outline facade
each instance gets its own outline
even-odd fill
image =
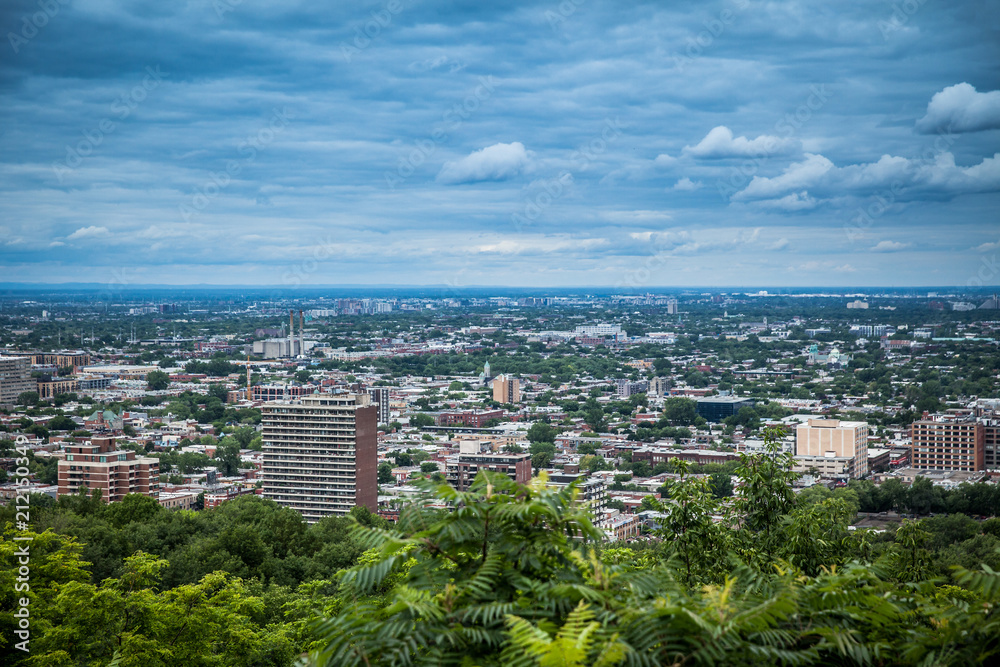
[[[51,398],[61,393],[77,392],[79,388],[79,384],[78,380],[74,378],[68,379],[54,379],[47,381],[37,380],[37,390],[39,397],[44,399]]]
[[[112,382],[111,378],[100,376],[81,376],[76,379],[79,391],[86,391],[104,389],[110,387]]]
[[[869,471],[868,451],[867,444],[869,432],[868,424],[864,422],[843,421],[835,419],[812,419],[796,426],[796,446],[795,469],[801,471],[815,468],[825,476],[859,479],[867,475]]]
[[[310,394],[316,390],[316,386],[304,385],[276,384],[269,384],[265,385],[253,385],[251,388],[251,399],[254,401],[276,401],[296,398]]]
[[[266,359],[272,359],[294,357],[303,355],[316,344],[312,341],[305,342],[297,338],[289,338],[276,338],[253,341],[253,353],[256,355],[261,355]]]
[[[371,398],[372,403],[377,409],[377,420],[379,424],[388,424],[391,420],[390,397],[390,391],[389,387],[370,387],[366,390]]]
[[[448,483],[460,491],[467,490],[480,470],[486,470],[503,474],[519,484],[527,484],[531,478],[531,457],[529,453],[513,454],[487,453],[464,453],[450,458],[446,465],[446,476]]]
[[[730,396],[711,396],[696,399],[697,404],[696,409],[697,413],[709,422],[720,422],[727,417],[736,415],[742,407],[755,407],[755,399]]]
[[[175,510],[190,510],[195,508],[198,494],[191,491],[160,491],[158,499],[160,505],[168,509]]]
[[[591,338],[599,338],[610,337],[616,340],[623,340],[625,337],[625,333],[621,326],[617,324],[603,323],[588,325],[580,325],[575,328],[575,336],[581,336]]]
[[[672,383],[669,378],[663,377],[654,377],[649,381],[648,394],[654,397],[661,398],[668,395],[670,390],[672,387]]]
[[[616,379],[616,398],[625,399],[633,395],[647,392],[648,384],[646,380],[635,381],[631,381],[627,379]]]
[[[466,426],[476,428],[483,428],[487,422],[493,419],[499,419],[503,417],[504,410],[497,410],[475,411],[476,410],[442,412],[437,415],[436,420],[438,426]]]
[[[647,447],[641,447],[633,450],[632,455],[633,462],[646,461],[652,466],[674,459],[679,459],[701,465],[712,463],[721,463],[739,459],[739,455],[735,452],[727,452],[704,449],[675,449],[671,446],[659,446],[654,445]]]
[[[548,485],[551,487],[562,488],[578,480],[578,487],[580,491],[579,500],[586,504],[591,511],[594,522],[599,525],[602,521],[609,500],[605,480],[595,477],[589,477],[583,473],[554,472],[549,474]]]
[[[366,394],[312,394],[296,400],[267,403],[262,408],[263,467],[262,465],[263,496],[299,511],[307,522],[313,523],[325,517],[346,515],[353,507],[364,505],[374,513],[377,509],[377,408],[371,404],[370,395]]]
[[[985,470],[985,426],[970,416],[938,415],[915,422],[911,426],[912,452],[912,464],[913,468],[967,472]]]
[[[99,409],[84,419],[84,429],[92,431],[119,431],[123,429],[124,423],[124,413],[117,414],[110,410],[101,411]]]
[[[996,416],[983,420],[984,440],[984,465],[985,469],[995,470],[1000,468],[1000,417]]]
[[[516,404],[521,402],[520,382],[519,379],[503,374],[502,374],[493,379],[493,400],[500,403],[511,403]]]
[[[8,356],[0,356],[0,407],[9,407],[15,404],[18,396],[22,393],[36,391],[36,380],[30,376],[30,359],[26,357]]]
[[[113,437],[95,437],[83,444],[75,443],[65,448],[65,459],[58,462],[58,496],[74,494],[81,488],[101,490],[103,499],[109,502],[119,501],[128,493],[137,493],[155,498],[159,496],[159,462],[157,458],[139,456],[132,450],[117,450]]]

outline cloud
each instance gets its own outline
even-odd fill
[[[650,210],[624,210],[622,211],[607,211],[602,214],[603,218],[612,222],[621,223],[639,223],[664,222],[672,220],[672,216],[668,213],[662,211]]]
[[[103,226],[89,226],[78,229],[67,237],[67,240],[74,240],[93,237],[101,237],[109,235],[109,230]]]
[[[776,251],[783,250],[789,247],[790,243],[787,238],[781,238],[770,245],[767,249],[769,250]]]
[[[675,183],[672,187],[673,190],[682,191],[693,191],[702,187],[702,182],[693,181],[687,177],[683,177]]]
[[[733,199],[772,198],[793,190],[802,190],[817,184],[824,175],[834,167],[833,163],[822,155],[806,154],[804,161],[790,165],[780,176],[771,178],[755,176],[747,187],[734,195]]]
[[[438,182],[449,184],[459,184],[486,181],[503,181],[514,177],[521,173],[530,160],[529,155],[520,141],[507,144],[498,143],[474,152],[461,160],[446,163],[437,176]]]
[[[796,191],[800,199],[812,196],[818,201],[846,195],[860,196],[890,193],[893,200],[909,200],[949,198],[962,194],[994,192],[1000,191],[1000,153],[984,159],[978,164],[967,167],[957,166],[951,152],[941,152],[933,160],[911,159],[884,154],[878,161],[839,167],[822,155],[806,154],[805,160],[789,165],[781,175],[773,177],[755,176],[745,188],[731,196],[734,201],[771,200]]]
[[[674,165],[678,162],[677,158],[671,156],[667,154],[660,154],[655,158],[654,162],[657,166],[666,167]]]
[[[911,246],[913,244],[887,240],[883,240],[872,248],[872,252],[884,252],[884,253],[902,250]]]
[[[973,251],[980,252],[987,252],[996,250],[1000,249],[1000,240],[995,242],[988,242],[981,244],[973,249]]]
[[[762,135],[751,141],[744,136],[734,138],[732,131],[727,126],[716,126],[695,146],[685,146],[681,154],[699,158],[711,159],[720,158],[749,157],[784,154],[795,152],[800,149],[800,142],[794,139],[767,135]]]
[[[938,132],[957,133],[974,132],[992,129],[1000,129],[1000,91],[995,91],[980,93],[971,85],[963,82],[946,88],[934,95],[928,105],[926,115],[916,122],[916,128],[920,133],[929,134]]]
[[[813,209],[817,206],[817,202],[814,198],[810,197],[806,191],[796,193],[792,193],[781,198],[760,200],[751,203],[757,208],[793,212]]]

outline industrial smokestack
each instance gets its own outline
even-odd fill
[[[290,308],[289,315],[289,328],[288,347],[289,357],[295,357],[293,348],[294,344],[294,310]]]
[[[303,310],[300,309],[299,312],[299,353],[301,356],[305,356],[304,339],[304,319]]]

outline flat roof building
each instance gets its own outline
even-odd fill
[[[84,444],[74,443],[65,448],[65,458],[58,462],[58,497],[76,493],[80,488],[100,490],[104,500],[111,502],[121,500],[126,494],[135,493],[157,498],[159,489],[159,462],[158,458],[137,456],[136,452],[129,450],[117,450],[114,437],[94,437]]]
[[[985,469],[985,426],[970,416],[937,415],[932,418],[926,418],[911,424],[912,456],[912,464],[913,468],[967,472],[981,471]]]
[[[742,407],[755,407],[755,399],[730,396],[711,396],[696,399],[696,407],[697,413],[708,421],[718,423],[730,416],[736,415]]]
[[[824,476],[858,479],[869,474],[867,445],[869,430],[867,422],[845,421],[834,419],[810,419],[796,426],[795,470],[806,471],[814,467]]]
[[[271,402],[262,406],[263,496],[299,511],[307,522],[313,523],[327,516],[344,516],[355,506],[366,506],[374,513],[377,509],[377,410],[367,393],[359,394],[311,394],[294,401]]]
[[[0,407],[12,407],[16,402],[20,393],[37,391],[36,380],[30,376],[30,358],[18,356],[0,356]]]

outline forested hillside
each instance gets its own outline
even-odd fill
[[[138,495],[110,506],[93,497],[78,496],[47,503],[33,496],[30,569],[31,653],[15,650],[11,644],[17,563],[12,507],[0,509],[7,531],[1,544],[2,664],[60,666],[225,666],[339,665],[949,665],[994,664],[1000,654],[1000,519],[978,520],[958,513],[902,523],[897,531],[848,530],[858,508],[850,493],[793,495],[787,456],[743,457],[735,499],[716,498],[707,479],[683,474],[653,506],[661,513],[649,541],[620,546],[603,542],[572,487],[554,491],[539,477],[529,487],[483,474],[468,493],[425,482],[425,497],[406,508],[395,527],[363,511],[307,527],[296,513],[256,497],[242,497],[207,512],[171,512]]]

